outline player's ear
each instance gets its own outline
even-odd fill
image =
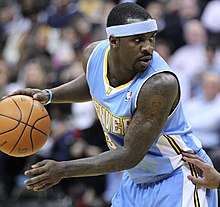
[[[113,49],[118,47],[119,45],[119,38],[116,37],[112,35],[109,37],[109,40],[111,48],[113,48]]]

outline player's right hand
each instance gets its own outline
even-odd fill
[[[32,165],[30,170],[25,171],[25,175],[29,177],[28,179],[24,181],[24,183],[27,187],[27,189],[37,191],[42,191],[47,189],[60,182],[61,179],[64,178],[65,172],[65,162],[59,162],[52,160],[44,160],[42,161],[37,163],[33,165]]]
[[[47,91],[38,89],[27,88],[23,89],[17,90],[3,97],[2,99],[6,98],[10,96],[17,95],[25,95],[30,96],[34,99],[37,100],[43,104],[43,105],[48,101],[49,97],[49,93]]]

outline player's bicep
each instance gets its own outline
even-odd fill
[[[163,74],[158,74],[150,78],[143,86],[140,92],[137,102],[137,108],[133,116],[130,124],[126,132],[125,141],[125,147],[131,148],[137,152],[136,156],[140,156],[140,160],[144,156],[146,152],[150,147],[161,131],[163,127],[178,96],[178,83],[176,79],[172,74],[167,73],[161,73]]]

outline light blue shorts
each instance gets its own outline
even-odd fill
[[[187,177],[191,172],[188,163],[185,163],[182,167],[175,172],[175,174],[163,180],[156,183],[148,184],[137,184],[132,181],[127,172],[125,172],[122,178],[120,186],[117,192],[112,200],[112,207],[218,207],[217,190],[208,190],[204,188],[195,186]]]

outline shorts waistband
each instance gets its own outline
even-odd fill
[[[159,175],[154,178],[151,179],[151,182],[145,183],[138,183],[137,186],[144,188],[149,188],[147,187],[153,186],[172,176],[176,174],[180,174],[178,173],[182,172],[182,170],[180,166],[179,168],[178,168],[172,172],[173,173],[167,174]]]

